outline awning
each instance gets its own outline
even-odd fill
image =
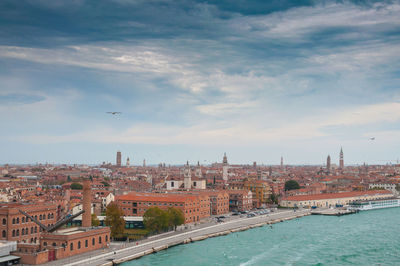
[[[15,260],[20,259],[20,257],[11,255],[6,256],[0,257],[0,263],[5,262],[7,262]]]

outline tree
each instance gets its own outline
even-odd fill
[[[98,219],[96,214],[92,213],[94,214],[91,214],[91,225],[95,227],[100,225],[100,223],[99,219]]]
[[[143,217],[143,221],[146,228],[147,229],[154,232],[160,232],[165,230],[168,229],[169,225],[169,221],[168,212],[164,211],[157,207],[153,207],[149,209],[144,213]]]
[[[80,190],[84,189],[83,188],[83,185],[79,183],[72,183],[71,185],[71,189]]]
[[[169,226],[174,228],[176,231],[176,227],[184,223],[185,219],[182,210],[176,208],[170,207],[169,209],[168,207],[167,213],[169,221]]]
[[[270,202],[274,204],[278,204],[278,196],[274,193],[272,193],[269,198]]]
[[[119,208],[117,204],[113,202],[107,206],[106,211],[105,224],[110,227],[111,233],[111,237],[115,238],[116,237],[121,237],[124,232],[125,225],[124,214],[121,208]]]
[[[104,181],[101,182],[105,187],[109,187],[110,186],[108,182]]]
[[[295,189],[299,189],[300,187],[300,186],[297,181],[293,180],[288,180],[290,181],[285,182],[285,191],[293,190]]]

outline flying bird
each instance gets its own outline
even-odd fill
[[[117,112],[113,111],[115,112],[106,112],[106,113],[114,115],[123,113],[121,112]]]

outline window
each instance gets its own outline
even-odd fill
[[[102,243],[102,239],[100,235],[99,237],[99,244],[101,244]]]
[[[16,222],[18,225],[19,223],[19,217],[17,217]]]
[[[25,217],[22,217],[22,223],[25,223]]]
[[[12,237],[15,237],[16,235],[16,233],[14,229],[12,232]]]
[[[74,250],[73,249],[73,243],[70,243],[70,251]]]
[[[108,235],[105,236],[105,241],[108,242]]]
[[[25,229],[23,227],[21,234],[21,235],[25,235]]]
[[[50,212],[47,217],[49,220],[50,218]]]
[[[52,246],[56,247],[58,245],[54,242],[53,241]]]
[[[88,245],[88,240],[85,240],[85,246],[87,249]]]
[[[3,218],[2,223],[4,225],[6,225],[7,221],[5,218]]]
[[[82,248],[81,247],[81,241],[78,241],[78,249]]]
[[[137,209],[133,209],[133,214],[137,214]]]
[[[4,229],[2,232],[2,237],[5,238],[6,236],[6,231]]]
[[[16,221],[15,218],[13,218],[12,223],[13,224],[15,224]]]
[[[171,187],[174,187],[174,182],[171,182]]]
[[[46,246],[47,246],[47,242],[43,242],[43,245]]]
[[[92,244],[94,247],[95,243],[95,238],[92,238]]]
[[[133,207],[137,207],[137,202],[134,202],[133,205]]]
[[[34,232],[37,233],[37,226],[35,226]]]
[[[19,229],[17,229],[16,232],[16,236],[19,236]]]

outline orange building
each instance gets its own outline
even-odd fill
[[[207,195],[208,195],[210,199],[211,214],[214,215],[218,215],[225,214],[229,212],[229,194],[225,191],[220,190],[222,191],[216,191],[201,193]]]
[[[229,198],[229,205],[230,211],[247,211],[252,209],[253,207],[252,192],[248,190],[228,190]]]
[[[0,240],[17,241],[17,243],[36,243],[40,236],[41,229],[39,226],[24,215],[19,212],[19,210],[25,211],[45,225],[52,225],[56,222],[57,216],[57,204],[31,204],[9,203],[0,204]]]
[[[268,202],[269,198],[272,193],[271,188],[268,182],[267,181],[259,180],[248,180],[244,182],[244,189],[246,190],[250,190],[253,194],[253,201],[258,200],[259,204],[264,204]],[[255,206],[258,207],[260,206]]]
[[[166,210],[170,207],[179,208],[184,214],[186,223],[196,222],[203,218],[210,216],[210,199],[208,195],[194,194],[153,193],[132,193],[125,195],[116,197],[117,204],[123,211],[125,216],[143,216],[147,209],[154,207]]]

